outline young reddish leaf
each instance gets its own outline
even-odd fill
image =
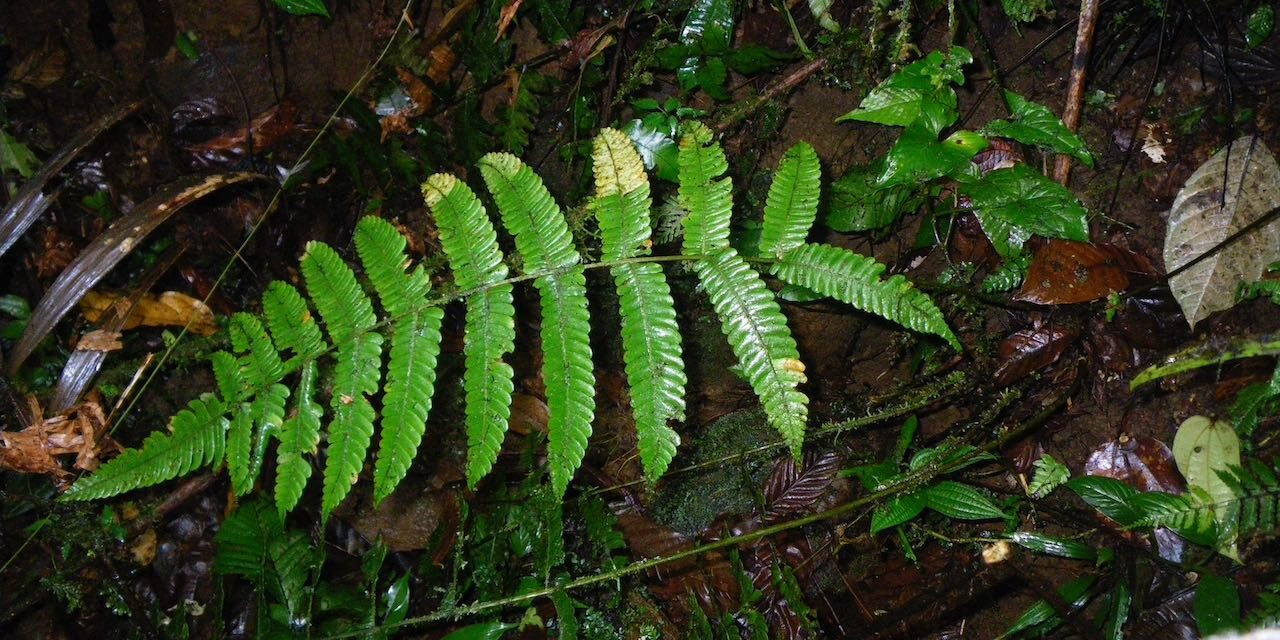
[[[816,512],[819,501],[831,486],[839,466],[839,457],[834,453],[830,452],[819,456],[809,455],[805,457],[804,467],[800,468],[790,456],[783,457],[775,466],[764,488],[766,507],[762,520],[764,524],[772,524],[801,513]]]

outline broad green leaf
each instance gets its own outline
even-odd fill
[[[723,55],[723,60],[727,67],[740,74],[747,75],[753,75],[767,71],[773,70],[792,57],[784,53],[759,45],[746,45],[733,48]]]
[[[1207,637],[1239,628],[1241,621],[1241,600],[1239,590],[1233,580],[1207,573],[1203,573],[1195,591],[1193,609],[1196,625],[1202,637]]]
[[[275,5],[289,14],[297,16],[317,15],[326,17],[330,17],[326,6],[324,0],[272,0]]]
[[[1251,50],[1269,38],[1273,31],[1275,20],[1275,6],[1271,3],[1260,3],[1248,18],[1245,35],[1246,43],[1246,50]]]
[[[25,144],[13,137],[4,129],[0,127],[0,173],[7,171],[15,172],[24,179],[32,176],[40,168],[40,162]]]
[[[1087,166],[1094,167],[1094,161],[1084,142],[1045,106],[1030,101],[1007,89],[1003,94],[1013,116],[1012,120],[996,120],[990,122],[980,130],[984,135],[989,136],[1009,138],[1022,143],[1042,147],[1057,153],[1069,154],[1078,159]]]
[[[1219,472],[1226,472],[1240,466],[1240,440],[1229,423],[1197,415],[1186,419],[1178,428],[1172,448],[1176,464],[1190,486],[1202,488],[1213,502],[1213,508],[1219,529],[1219,551],[1230,558],[1240,561],[1235,544],[1237,515],[1239,511],[1239,499],[1232,487],[1221,478]]]
[[[991,499],[973,487],[958,482],[946,480],[930,487],[923,492],[929,508],[951,518],[967,520],[1002,519],[1005,515]]]
[[[939,141],[935,132],[914,122],[906,128],[897,142],[885,156],[882,170],[877,179],[877,184],[881,189],[901,185],[916,186],[944,176],[963,177],[976,171],[976,166],[971,163],[973,156],[985,147],[985,141],[976,134],[965,131],[957,132],[944,141]]]
[[[972,53],[961,47],[953,47],[948,56],[936,51],[896,72],[870,92],[857,109],[839,117],[836,121],[854,120],[894,126],[906,126],[916,123],[919,127],[935,136],[958,118],[956,94],[950,85],[963,85],[964,77],[961,68],[972,61]]]
[[[623,130],[637,147],[647,169],[655,170],[657,177],[670,182],[676,182],[678,178],[678,145],[671,135],[648,125],[639,119],[634,119],[623,126]]]
[[[879,184],[878,179],[884,170],[881,162],[876,164],[854,168],[831,184],[831,200],[825,219],[826,225],[836,231],[847,233],[869,231],[884,228],[899,219],[902,215],[915,211],[925,201],[916,184],[903,184],[885,187]]]
[[[927,505],[928,499],[921,493],[910,493],[896,496],[876,509],[873,513],[870,526],[870,533],[874,535],[884,530],[907,522],[918,516]]]
[[[1137,490],[1116,479],[1098,476],[1085,476],[1068,481],[1065,486],[1077,494],[1087,503],[1124,527],[1136,526],[1143,518],[1145,514],[1133,503],[1138,494]]]
[[[974,209],[988,216],[997,217],[1029,233],[1084,242],[1088,241],[1087,211],[1069,190],[1025,165],[993,170],[977,182],[960,184],[961,193],[971,198]]]

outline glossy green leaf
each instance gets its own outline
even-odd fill
[[[877,508],[873,513],[870,526],[870,533],[874,535],[884,530],[907,522],[917,517],[927,505],[928,499],[921,493],[909,493],[896,496]]]
[[[1246,50],[1250,50],[1258,46],[1270,37],[1274,29],[1275,17],[1275,6],[1271,3],[1261,3],[1248,17],[1245,30]]]
[[[277,7],[292,15],[299,16],[317,15],[326,17],[330,17],[326,6],[324,0],[272,0]]]
[[[1086,476],[1070,480],[1065,486],[1077,494],[1087,503],[1122,526],[1134,526],[1142,520],[1144,513],[1133,504],[1138,491],[1116,479],[1098,476]]]
[[[1205,572],[1196,588],[1193,604],[1193,611],[1197,628],[1203,638],[1238,629],[1241,622],[1241,598],[1237,586],[1231,579],[1210,574]]]
[[[1048,107],[1032,102],[1007,89],[1003,95],[1014,117],[1010,120],[999,120],[991,121],[980,130],[984,135],[1008,138],[1022,143],[1041,147],[1057,153],[1070,154],[1089,167],[1094,167],[1093,158],[1082,139],[1068,128]]]
[[[854,168],[831,184],[831,199],[825,219],[826,225],[835,231],[850,233],[881,229],[895,222],[903,215],[913,212],[923,204],[924,200],[916,184],[899,184],[891,186],[879,185],[879,177],[884,171],[882,163]]]
[[[929,488],[923,492],[929,508],[950,518],[966,520],[983,520],[1004,518],[1005,514],[990,498],[973,487],[954,481],[944,480]]]
[[[1010,536],[1011,541],[1025,548],[1037,553],[1065,558],[1092,562],[1096,560],[1098,556],[1097,551],[1088,545],[1079,542],[1027,531],[1017,531]]]
[[[780,161],[768,194],[763,215],[763,225],[759,245],[760,253],[781,256],[804,242],[816,217],[820,192],[821,168],[816,152],[809,144],[801,142],[790,148]]]
[[[1030,233],[1043,236],[1088,242],[1088,219],[1086,210],[1069,190],[1025,165],[1017,166],[991,171],[979,181],[960,184],[960,191],[971,199],[973,208],[989,216],[994,216]]]
[[[885,156],[882,171],[877,177],[877,186],[882,189],[900,185],[916,186],[944,176],[961,177],[976,173],[976,166],[971,163],[973,156],[985,147],[985,142],[971,132],[957,132],[944,141],[939,141],[935,132],[917,123],[909,124],[897,142]]]
[[[840,117],[836,121],[854,120],[894,126],[906,126],[916,123],[923,130],[935,136],[958,118],[956,94],[951,87],[963,84],[964,78],[961,68],[972,61],[972,53],[961,47],[953,47],[948,56],[936,51],[896,72],[870,92],[857,109]]]
[[[625,125],[622,130],[637,147],[647,169],[654,170],[658,177],[673,183],[678,179],[678,145],[671,135],[638,119],[633,119]]]

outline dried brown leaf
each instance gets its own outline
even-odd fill
[[[186,327],[196,334],[206,336],[216,333],[218,328],[213,312],[198,299],[179,292],[168,291],[158,294],[144,294],[133,307],[121,328],[126,331],[140,326],[151,327]],[[88,321],[96,323],[102,318],[103,314],[116,305],[128,303],[128,296],[90,291],[81,299],[79,306],[82,313]]]
[[[1054,363],[1076,336],[1075,332],[1064,327],[1052,325],[1045,325],[1038,328],[1020,330],[1005,338],[998,347],[998,354],[1002,361],[995,373],[995,384],[1000,387],[1011,385],[1038,370]]]
[[[1019,300],[1039,304],[1069,304],[1087,302],[1107,297],[1111,293],[1125,290],[1130,284],[1125,270],[1116,264],[1115,256],[1111,251],[1086,243],[1057,239],[1049,239],[1042,243],[1036,252],[1021,290],[1015,297]]]

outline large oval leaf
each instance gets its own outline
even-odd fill
[[[1164,249],[1165,268],[1171,272],[1191,262],[1280,205],[1280,164],[1257,137],[1243,137],[1216,154],[1195,171],[1175,198],[1170,214]],[[1280,225],[1274,221],[1252,231],[1170,279],[1171,289],[1191,326],[1214,312],[1230,308],[1234,303],[1235,290],[1240,282],[1258,280],[1267,264],[1280,256]]]

